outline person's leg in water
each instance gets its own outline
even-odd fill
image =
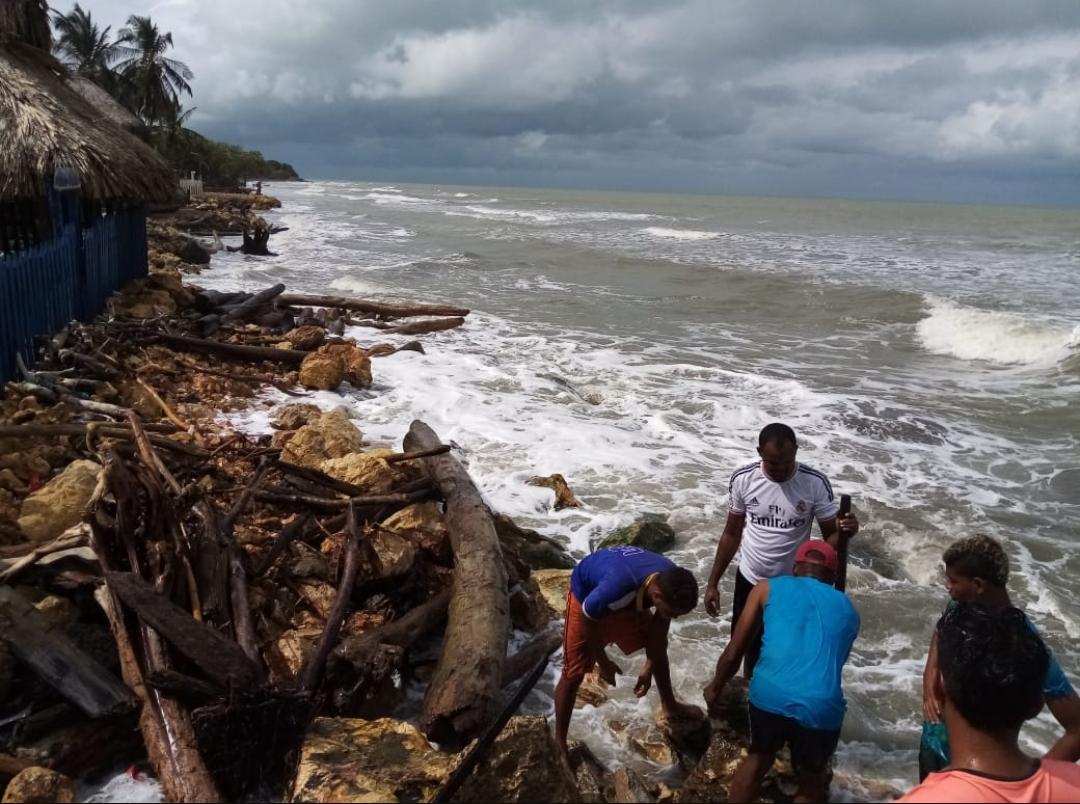
[[[741,616],[750,593],[755,585],[742,575],[741,571],[736,570],[735,588],[733,599],[731,629],[732,635]],[[760,655],[762,643],[762,629],[759,628],[757,635],[748,647],[743,660],[743,674],[746,679],[750,679]]]
[[[776,757],[776,753],[749,753],[740,763],[732,777],[729,792],[728,801],[734,804],[748,803],[755,801],[760,790],[761,784],[765,776],[772,767]]]

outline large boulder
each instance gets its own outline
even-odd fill
[[[102,466],[92,461],[80,460],[72,463],[59,475],[24,500],[18,524],[21,530],[33,541],[44,542],[54,539],[81,521],[86,507],[90,500],[96,487]]]
[[[310,403],[291,403],[275,407],[270,413],[269,418],[270,423],[275,429],[289,431],[298,429],[320,417],[323,412],[318,406]]]
[[[347,341],[323,345],[316,354],[337,358],[341,360],[344,372],[344,380],[358,388],[367,388],[373,383],[370,358],[366,352],[353,343]]]
[[[310,727],[303,743],[291,797],[295,802],[375,802],[430,801],[445,782],[453,760],[451,756],[437,751],[413,725],[392,719],[369,720],[317,718]]]
[[[384,458],[394,453],[390,450],[378,449],[365,452],[357,452],[325,461],[321,468],[323,472],[337,479],[360,487],[370,494],[381,494],[389,492],[399,485],[415,478],[415,474],[410,471],[406,464],[389,464]]]
[[[61,774],[43,767],[31,767],[23,770],[16,775],[7,786],[2,799],[3,804],[47,804],[52,801],[61,804],[69,804],[75,801],[75,787],[71,780]]]
[[[339,408],[323,414],[313,421],[299,429],[283,448],[282,461],[311,468],[320,468],[325,461],[335,458],[339,458],[361,450],[363,445],[363,435],[343,409]]]
[[[534,570],[547,569],[572,569],[575,565],[574,560],[559,542],[534,530],[520,527],[508,515],[492,512],[493,520],[499,539],[505,550],[518,556],[526,566]]]
[[[580,800],[575,781],[570,769],[560,758],[547,720],[542,715],[513,717],[484,757],[452,800],[459,802],[495,801],[500,802],[566,802]]]
[[[545,600],[554,612],[560,616],[564,616],[565,614],[572,570],[564,569],[550,569],[548,570],[538,570],[532,573],[532,577]]]
[[[667,522],[667,518],[664,514],[647,513],[642,515],[632,524],[613,531],[596,546],[596,550],[619,546],[635,546],[654,552],[661,553],[675,545],[675,531]]]
[[[345,377],[345,367],[341,358],[335,355],[324,354],[320,351],[309,354],[302,362],[299,373],[299,381],[306,388],[312,390],[336,390]]]
[[[298,327],[285,334],[284,338],[292,349],[307,351],[316,350],[324,344],[326,334],[324,328],[314,325],[307,325]]]

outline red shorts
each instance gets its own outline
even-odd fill
[[[579,600],[570,592],[568,596],[564,632],[564,654],[562,676],[569,679],[580,679],[593,670],[597,657],[591,655],[587,645],[585,626],[586,619]],[[605,645],[616,644],[624,654],[631,654],[646,647],[647,631],[652,614],[632,608],[606,615],[597,621],[601,643]]]

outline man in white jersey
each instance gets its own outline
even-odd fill
[[[704,598],[706,610],[713,618],[720,614],[719,581],[741,547],[732,611],[732,630],[736,625],[752,589],[759,581],[792,574],[795,556],[800,545],[810,539],[814,519],[819,523],[822,539],[838,548],[841,537],[849,540],[858,531],[859,523],[852,513],[839,518],[839,506],[827,477],[823,473],[797,462],[797,441],[794,431],[786,425],[774,422],[761,430],[758,447],[759,461],[741,468],[732,475],[729,485],[729,508],[724,530],[719,542]],[[760,651],[760,634],[746,654],[744,672],[749,677]]]

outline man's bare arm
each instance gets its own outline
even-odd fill
[[[745,513],[728,512],[724,529],[719,541],[705,592],[705,607],[707,612],[714,617],[719,615],[719,597],[718,584],[739,549],[746,520]]]

